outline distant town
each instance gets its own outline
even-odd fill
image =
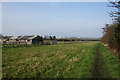
[[[0,43],[7,44],[29,44],[29,45],[33,44],[37,44],[41,45],[46,44],[50,44],[50,41],[52,41],[52,44],[57,44],[57,41],[65,41],[65,42],[69,41],[73,42],[74,41],[100,41],[100,38],[79,38],[75,37],[65,38],[56,38],[56,36],[44,36],[44,37],[39,35],[35,35],[25,36],[5,36],[1,35],[0,38]]]

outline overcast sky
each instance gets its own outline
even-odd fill
[[[2,29],[3,27],[2,34],[5,35],[15,35],[13,36],[22,35],[43,35],[41,36],[48,35],[54,35],[60,37],[82,37],[97,38],[102,36],[102,29],[106,23],[110,23],[111,22],[111,18],[109,16],[107,12],[111,12],[111,8],[107,7],[108,3],[104,2],[38,2],[22,2],[14,3],[10,2],[9,4],[8,2],[2,4]]]

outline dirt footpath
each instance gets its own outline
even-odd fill
[[[100,45],[97,45],[95,53],[94,64],[93,65],[92,78],[108,78],[108,72],[107,74],[108,70],[107,72],[107,66],[105,64],[104,58],[100,51]],[[104,71],[104,72],[103,73],[103,71]]]

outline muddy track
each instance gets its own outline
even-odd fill
[[[107,70],[107,66],[106,68],[104,58],[100,51],[100,45],[97,45],[95,53],[94,64],[93,65],[92,78],[103,78],[104,76],[108,76],[107,73],[108,75]],[[104,70],[104,74],[103,72]],[[107,75],[104,75],[105,74]]]

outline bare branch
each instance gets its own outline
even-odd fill
[[[109,3],[108,7],[112,7],[118,9],[117,11],[112,11],[109,13],[110,17],[113,17],[115,21],[120,22],[120,18],[119,20],[120,16],[119,18],[120,14],[120,0],[109,0],[110,4]]]

